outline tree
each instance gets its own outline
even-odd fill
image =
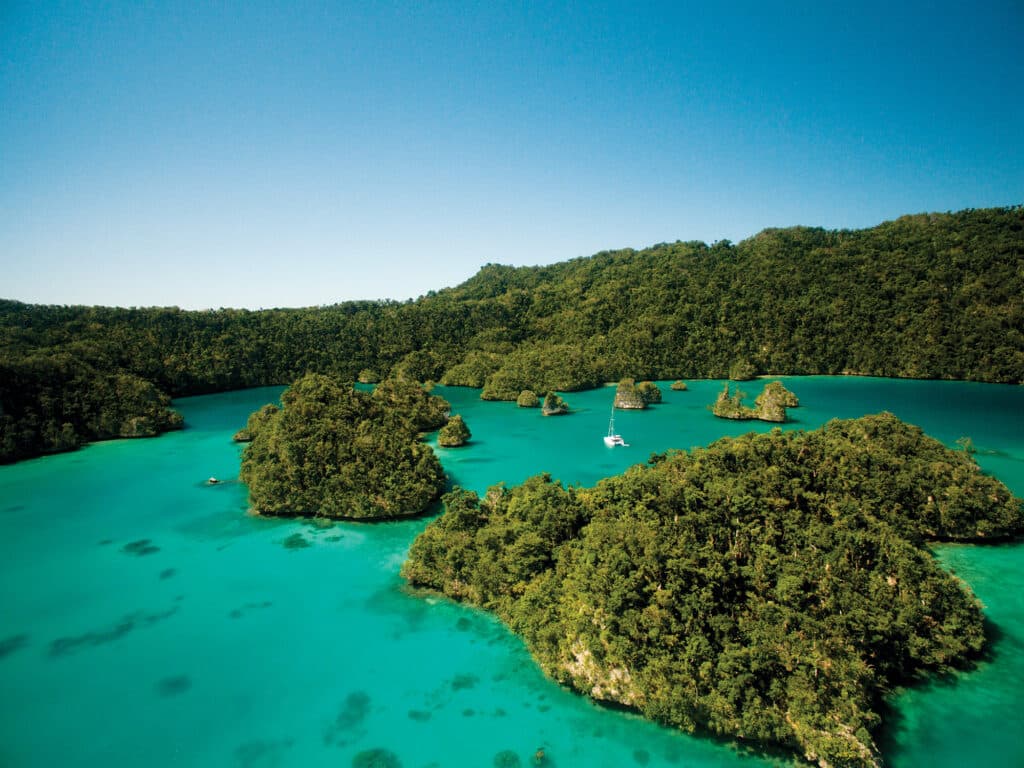
[[[642,393],[635,384],[635,380],[631,378],[623,378],[618,384],[614,401],[614,407],[618,409],[643,409],[647,407],[647,401]]]
[[[1024,275],[1019,268],[1024,207],[904,216],[869,229],[834,231],[807,227],[769,228],[740,243],[677,242],[601,253],[543,267],[488,266],[461,285],[427,294],[414,302],[362,301],[307,309],[185,311],[175,308],[130,309],[28,305],[0,299],[0,461],[11,461],[114,436],[156,434],[181,424],[167,409],[170,398],[288,382],[310,371],[367,383],[388,376],[483,388],[482,398],[514,401],[523,390],[569,392],[632,376],[651,379],[747,377],[763,371],[778,374],[856,374],[1024,383]]]
[[[752,380],[756,374],[756,368],[749,360],[743,359],[738,359],[733,362],[729,369],[729,379],[735,381],[743,381]]]
[[[540,406],[540,402],[534,392],[530,390],[523,390],[518,397],[516,401],[518,406],[524,408],[535,408]]]
[[[440,429],[438,437],[438,445],[444,447],[458,447],[462,446],[470,439],[471,435],[470,430],[460,415],[455,415],[451,417],[446,425]]]
[[[636,388],[637,392],[646,405],[661,403],[662,399],[662,393],[658,386],[653,381],[643,381],[638,384]]]
[[[773,381],[766,384],[758,398],[777,403],[786,408],[799,407],[799,401],[795,394],[790,391],[779,381]]]
[[[713,415],[722,418],[742,420],[756,418],[754,411],[743,404],[744,393],[737,388],[734,394],[730,392],[730,386],[727,381],[719,394],[712,408]]]
[[[746,395],[737,388],[731,395],[729,382],[727,381],[711,409],[713,414],[721,418],[740,420],[749,420],[754,419],[771,422],[785,422],[787,418],[786,408],[788,403],[798,404],[796,397],[779,382],[771,382],[765,386],[756,399],[754,409],[744,405],[743,400]]]
[[[243,452],[241,478],[248,486],[251,506],[262,515],[364,519],[401,517],[422,513],[444,491],[445,475],[433,451],[416,438],[434,406],[425,392],[416,385],[382,385],[371,395],[354,389],[351,385],[321,374],[309,374],[297,380],[282,394],[280,410],[268,405],[251,416],[248,426],[252,439]]]
[[[799,402],[794,394],[784,387],[781,383],[776,381],[766,384],[762,391],[755,400],[755,410],[756,418],[764,421],[777,422],[785,422],[787,418],[786,408],[799,406]]]
[[[699,729],[766,745],[779,745],[820,764],[875,768],[882,762],[871,733],[880,725],[879,704],[894,686],[971,663],[986,643],[980,603],[961,583],[938,565],[925,543],[936,538],[977,541],[1024,532],[1024,503],[997,481],[980,473],[970,456],[947,448],[888,413],[845,421],[835,420],[814,432],[781,431],[722,439],[707,448],[669,453],[588,488],[565,487],[543,474],[514,487],[495,486],[483,498],[458,488],[444,498],[445,511],[414,540],[401,574],[412,583],[492,611],[523,639],[547,675],[594,698],[637,709],[650,718],[691,731]]]
[[[251,442],[253,436],[261,430],[272,418],[279,410],[278,406],[271,404],[267,404],[251,414],[248,418],[246,426],[236,432],[232,439],[237,442]]]
[[[554,392],[548,392],[545,397],[542,409],[542,413],[546,416],[555,415],[562,415],[568,413],[569,407],[567,403],[558,395]]]

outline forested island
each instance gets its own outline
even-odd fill
[[[728,381],[712,407],[712,412],[717,417],[736,420],[759,420],[769,422],[781,423],[787,421],[787,408],[798,407],[799,402],[795,395],[779,382],[768,382],[757,397],[753,408],[744,404],[745,394],[738,389],[731,391]]]
[[[812,432],[781,432],[722,439],[707,448],[666,454],[590,488],[565,487],[543,474],[512,488],[497,485],[483,497],[458,488],[445,497],[445,512],[416,539],[402,573],[409,582],[492,611],[521,636],[547,675],[594,698],[636,709],[651,719],[690,731],[706,731],[748,743],[781,745],[822,766],[878,766],[882,762],[873,738],[884,696],[900,683],[972,662],[986,641],[980,603],[959,579],[941,569],[926,548],[931,540],[990,541],[1024,530],[1023,505],[1001,483],[982,474],[968,453],[949,450],[888,413],[833,423]]]
[[[460,447],[466,444],[471,438],[471,431],[461,416],[455,415],[448,420],[448,423],[441,428],[438,434],[438,445],[441,447]]]
[[[569,407],[568,403],[552,390],[545,397],[541,409],[544,416],[563,415],[569,413]]]
[[[245,430],[250,441],[242,456],[241,478],[248,486],[251,506],[258,514],[366,520],[404,517],[422,513],[442,494],[446,483],[444,471],[431,448],[418,440],[419,433],[443,427],[448,421],[448,401],[430,395],[416,384],[388,380],[378,385],[371,394],[323,374],[307,374],[282,393],[280,409],[270,404],[251,415]],[[459,419],[454,433],[468,437],[468,431]]]
[[[645,381],[638,384],[631,378],[625,378],[618,383],[615,398],[613,402],[614,408],[626,410],[645,409],[651,404],[661,403],[662,397],[661,391],[655,383],[650,381]]]
[[[330,374],[348,381],[393,378],[480,387],[485,398],[516,400],[525,389],[538,395],[583,389],[622,379],[747,378],[756,374],[858,374],[1018,383],[1024,381],[1024,208],[1017,207],[907,216],[865,230],[769,229],[739,243],[674,242],[640,250],[610,251],[549,266],[516,268],[491,264],[460,286],[436,291],[409,302],[365,301],[305,309],[183,311],[175,308],[130,309],[31,305],[0,300],[0,461],[8,462],[116,435],[155,433],[179,424],[166,410],[166,398],[289,382],[308,372]]]

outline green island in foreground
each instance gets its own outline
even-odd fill
[[[371,394],[322,374],[309,374],[299,379],[281,395],[282,408],[268,405],[251,415],[245,429],[251,440],[243,453],[240,477],[248,486],[252,510],[264,515],[322,517],[342,519],[387,519],[421,514],[444,492],[445,474],[432,449],[419,441],[419,434],[443,427],[448,421],[449,402],[430,395],[419,384],[387,380],[379,384]],[[468,430],[460,420],[453,432],[468,439]]]
[[[967,452],[951,450],[888,413],[846,421],[834,420],[820,429],[725,438],[706,448],[664,454],[589,488],[567,487],[542,474],[512,488],[493,486],[483,498],[458,487],[445,497],[445,512],[416,539],[401,573],[411,583],[494,612],[524,640],[548,676],[598,700],[632,708],[652,719],[690,731],[704,731],[762,747],[778,744],[822,766],[879,766],[883,762],[873,738],[884,698],[895,686],[973,662],[986,642],[980,605],[965,584],[939,567],[926,546],[934,540],[993,541],[1024,531],[1024,508],[1002,483],[983,474]]]

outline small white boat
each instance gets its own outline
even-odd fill
[[[620,446],[629,447],[621,435],[615,433],[614,418],[615,407],[613,403],[610,420],[609,422],[608,433],[603,439],[606,446],[611,447]]]

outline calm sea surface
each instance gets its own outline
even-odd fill
[[[188,428],[156,439],[100,443],[72,453],[0,467],[0,767],[31,766],[236,766],[253,768],[360,765],[355,756],[377,748],[391,751],[404,768],[489,768],[506,749],[526,767],[539,747],[556,767],[765,766],[789,763],[659,727],[627,713],[602,709],[544,679],[518,639],[487,615],[441,600],[407,594],[397,572],[423,521],[322,527],[247,516],[246,488],[234,481],[207,487],[206,477],[236,478],[240,451],[230,438],[252,410],[278,398],[280,387],[178,400]],[[454,483],[480,491],[501,480],[511,484],[543,470],[566,483],[588,484],[669,448],[687,448],[769,425],[717,421],[707,410],[722,382],[692,382],[688,392],[671,392],[664,383],[664,403],[648,411],[616,414],[616,427],[631,446],[611,450],[603,446],[613,389],[567,394],[573,414],[549,419],[507,403],[483,403],[474,389],[438,388],[474,432],[471,446],[438,452]],[[1024,765],[1024,546],[942,546],[936,556],[969,583],[985,604],[995,640],[990,657],[972,671],[897,694],[880,740],[891,766]],[[815,428],[829,419],[889,410],[951,446],[962,435],[973,438],[981,465],[1024,497],[1024,387],[854,378],[783,378],[804,404],[787,428]],[[762,385],[753,381],[743,386],[753,397]]]

